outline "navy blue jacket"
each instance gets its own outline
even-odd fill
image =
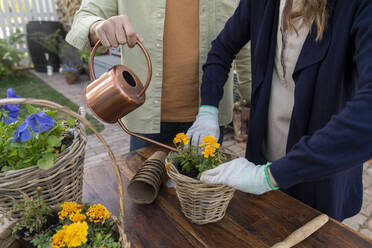
[[[372,0],[328,0],[328,7],[329,16],[327,28],[321,41],[315,42],[317,27],[313,26],[302,48],[293,76],[295,83],[295,99],[286,148],[287,153],[285,157],[272,163],[271,171],[282,190],[309,205],[339,220],[352,216],[360,211],[362,200],[362,163],[372,157]],[[247,42],[251,40],[252,58],[252,106],[246,154],[247,159],[257,164],[265,164],[266,160],[262,153],[262,144],[267,131],[268,110],[276,46],[279,9],[279,0],[241,0],[239,7],[213,43],[204,68],[203,82],[201,90],[202,105],[212,105],[217,107],[223,93],[223,86],[235,55]]]

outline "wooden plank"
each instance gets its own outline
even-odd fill
[[[169,189],[163,185],[155,202],[149,205],[136,205],[125,196],[125,224],[128,237],[134,247],[235,247],[269,247],[285,238],[291,233],[313,218],[321,213],[287,195],[280,191],[274,191],[258,196],[240,192],[236,192],[234,197],[231,201],[225,217],[220,222],[203,225],[197,225],[189,222],[183,214],[174,189]],[[119,207],[116,181],[111,162],[107,161],[106,163],[90,167],[85,169],[84,186],[84,200],[105,203],[117,216]],[[344,227],[341,223],[331,219],[326,225],[295,247],[349,247],[368,248],[372,247],[372,242],[365,237]],[[120,168],[123,175],[123,183],[125,190],[129,181],[142,165],[143,161],[160,148],[148,147],[119,157]]]
[[[17,7],[18,7],[17,0],[10,0],[9,2],[11,6],[11,10],[9,18],[10,22],[8,22],[9,32],[10,30],[10,35],[14,34],[19,27],[18,21],[17,18],[18,14]],[[10,27],[11,25],[11,29]]]
[[[37,13],[35,0],[31,0],[31,7],[28,2],[27,0],[26,6],[28,6],[30,11],[28,12],[27,13],[28,19],[29,21],[33,21],[36,20]]]
[[[57,20],[56,2],[55,0],[48,0],[50,8],[49,6],[50,13],[49,11],[50,17],[50,19],[54,21]]]
[[[11,13],[10,9],[12,6],[8,4],[11,3],[7,1],[3,1],[5,13],[5,18],[4,20],[6,28],[5,31],[5,37],[6,39],[11,32],[12,27],[11,20]]]
[[[136,205],[126,198],[125,202],[126,212],[126,217],[125,221],[126,227],[126,232],[133,245],[137,244],[133,247],[177,247],[180,242],[186,247],[194,247],[185,238],[181,233],[174,230],[173,225],[169,225],[169,220],[164,218],[164,214],[160,208],[154,204],[150,205]],[[101,202],[112,212],[113,212],[118,216],[118,212],[119,206],[117,188],[112,166],[109,161],[101,166],[90,167],[85,169],[83,200],[91,202]],[[124,177],[123,182],[125,189],[128,183],[128,178]],[[110,173],[112,176],[107,177]]]
[[[5,38],[6,36],[6,28],[5,21],[6,17],[5,12],[5,8],[4,11],[1,9],[0,10],[0,25],[1,33],[0,38]],[[0,1],[4,1],[5,0],[0,0]]]

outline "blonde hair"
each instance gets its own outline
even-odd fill
[[[284,30],[291,28],[295,29],[293,23],[293,19],[297,17],[303,17],[305,25],[308,25],[310,28],[314,22],[317,28],[317,32],[316,41],[318,41],[322,39],[325,28],[326,29],[328,17],[327,6],[327,0],[303,0],[303,6],[297,11],[292,11],[293,0],[287,0],[287,2],[283,12],[283,26]]]

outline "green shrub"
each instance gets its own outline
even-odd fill
[[[18,50],[12,46],[17,40],[17,39],[13,37],[9,37],[9,41],[2,39],[0,39],[0,79],[3,78],[7,78],[17,73],[17,68],[20,64],[22,52]]]

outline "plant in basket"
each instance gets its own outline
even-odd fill
[[[70,119],[66,122],[62,120],[56,120],[57,115],[57,111],[45,110],[29,105],[25,106],[29,115],[24,119],[18,117],[19,109],[19,105],[5,105],[0,107],[0,171],[16,170],[36,165],[41,169],[48,169],[52,167],[57,154],[64,151],[71,143],[74,135],[66,129],[75,125],[75,119]],[[6,92],[9,98],[14,97],[19,98],[11,88]]]
[[[36,196],[35,187],[43,186],[43,198],[47,205],[55,205],[64,200],[80,200],[82,196],[83,163],[84,159],[86,139],[85,131],[74,118],[62,119],[57,111],[44,108],[39,108],[30,104],[37,104],[41,100],[29,99],[20,99],[11,88],[7,90],[7,98],[1,99],[0,112],[0,212],[5,213],[14,207],[15,202],[23,199],[25,194],[31,197]],[[55,103],[44,101],[45,106],[52,107]],[[10,218],[15,219],[20,217],[16,211]],[[26,108],[21,108],[19,104],[14,103],[26,104]],[[62,110],[67,112],[70,110]]]
[[[186,147],[189,143],[190,138],[182,132],[176,135],[173,141],[179,151],[178,153],[171,153],[169,157],[173,162],[179,172],[184,175],[194,178],[200,179],[200,174],[206,170],[214,168],[221,164],[227,160],[226,154],[225,154],[219,150],[220,146],[221,145],[217,142],[217,138],[211,136],[207,136],[202,139],[203,143],[197,147],[190,145]]]
[[[100,204],[81,204],[74,202],[65,202],[57,207],[48,207],[43,201],[39,194],[35,199],[25,196],[24,200],[16,204],[14,208],[15,211],[20,211],[22,217],[18,223],[14,227],[13,232],[26,247],[45,248],[69,248],[73,247],[96,248],[120,248],[120,236],[116,230],[117,221],[110,214],[106,207]]]
[[[66,80],[68,84],[72,84],[76,82],[78,79],[79,75],[79,71],[77,67],[73,65],[71,61],[70,61],[64,66],[63,71],[64,75]]]
[[[221,185],[213,185],[202,183],[199,179],[202,173],[207,170],[214,168],[221,164],[230,160],[233,156],[223,153],[220,149],[220,145],[215,137],[207,136],[202,139],[203,143],[196,147],[189,144],[190,137],[182,133],[176,135],[173,141],[179,152],[171,152],[168,156],[166,162],[166,169],[169,176],[175,184],[176,192],[181,204],[182,210],[186,217],[192,222],[199,224],[204,224],[217,221],[223,218],[230,200],[233,196],[235,190],[229,186]]]

